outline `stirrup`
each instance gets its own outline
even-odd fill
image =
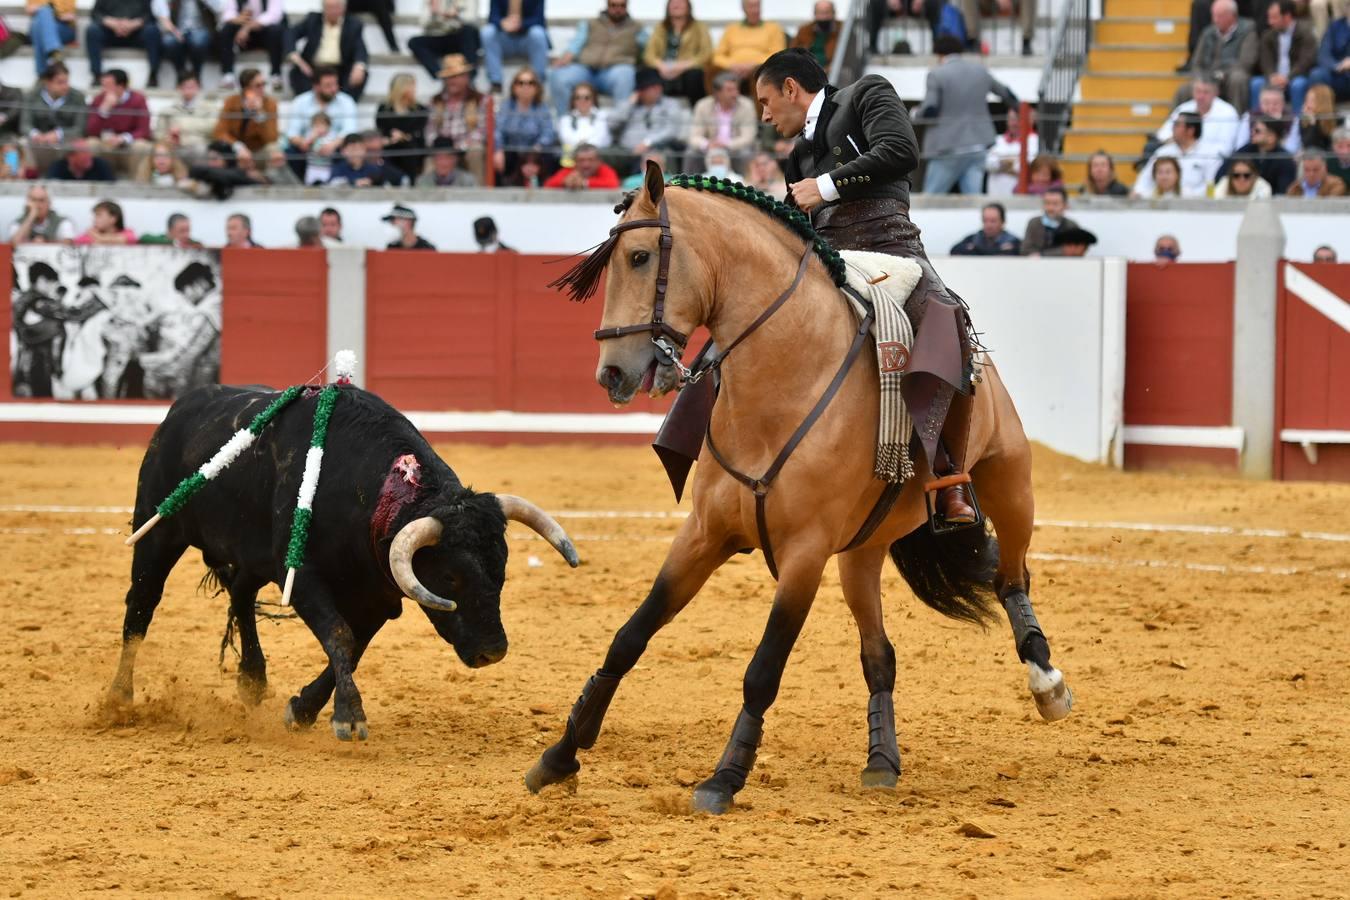
[[[937,478],[924,484],[924,495],[929,527],[933,533],[938,535],[984,526],[984,518],[970,474],[966,472],[959,472]],[[970,504],[975,512],[975,521],[968,523],[949,523],[936,509],[936,493],[945,488],[962,484],[966,485]]]

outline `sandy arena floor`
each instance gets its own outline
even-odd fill
[[[557,733],[576,694],[652,578],[678,521],[668,518],[566,518],[586,563],[574,572],[515,525],[503,611],[512,649],[501,665],[466,671],[415,609],[380,633],[357,675],[372,729],[366,745],[339,744],[325,725],[294,735],[282,727],[283,701],[323,667],[321,649],[299,622],[261,623],[273,695],[247,710],[217,665],[225,601],[195,593],[202,568],[194,550],[176,570],[139,659],[135,722],[109,725],[98,710],[116,659],[130,554],[120,543],[126,512],[18,509],[40,505],[128,507],[142,450],[0,446],[0,539],[4,645],[0,657],[9,735],[0,746],[0,890],[11,896],[99,890],[228,896],[431,894],[492,897],[1217,896],[1345,897],[1350,890],[1350,619],[1349,486],[1244,483],[1207,476],[1126,475],[1037,454],[1039,533],[1034,600],[1078,703],[1069,720],[1048,726],[1037,717],[1005,626],[983,632],[946,621],[916,602],[888,567],[886,610],[903,669],[896,701],[905,771],[896,793],[864,793],[857,784],[866,749],[865,700],[855,633],[831,569],[768,720],[759,765],[733,813],[720,819],[686,814],[687,787],[712,769],[740,703],[740,680],[767,616],[771,583],[758,556],[733,559],[665,633],[620,690],[597,748],[584,756],[579,790],[527,794],[521,776]],[[645,449],[443,447],[443,456],[475,486],[523,493],[552,510],[675,511],[656,459]],[[1228,533],[1127,529],[1121,523],[1201,524],[1235,529]],[[1325,532],[1299,537],[1244,529]],[[969,823],[992,837],[963,836]]]

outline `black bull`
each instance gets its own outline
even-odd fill
[[[293,607],[321,644],[330,662],[322,674],[289,701],[285,720],[294,727],[309,727],[335,691],[332,729],[341,740],[367,737],[366,717],[352,676],[367,645],[384,623],[401,615],[403,596],[417,600],[437,631],[471,668],[491,664],[506,655],[507,639],[500,617],[500,598],[508,552],[504,533],[508,518],[523,522],[545,538],[575,567],[577,553],[561,527],[539,508],[518,497],[474,492],[439,458],[409,420],[372,393],[343,386],[330,420],[305,559],[294,582]],[[228,593],[241,640],[239,692],[246,703],[259,703],[266,686],[266,664],[257,636],[254,603],[257,592],[268,583],[282,583],[293,514],[313,426],[317,392],[307,392],[282,411],[241,456],[200,490],[180,512],[161,521],[135,545],[123,630],[123,650],[110,698],[123,705],[132,702],[134,660],[160,599],[169,572],[189,546],[200,549],[207,567]],[[192,391],[175,402],[150,442],[139,473],[134,524],[144,523],[181,480],[195,471],[277,395],[265,389],[210,386]]]

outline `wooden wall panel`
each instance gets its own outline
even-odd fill
[[[221,358],[221,381],[228,384],[264,384],[279,388],[306,381],[321,367],[327,355],[327,254],[311,249],[270,250],[225,248],[222,252],[223,312]]]

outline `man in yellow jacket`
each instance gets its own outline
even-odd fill
[[[714,54],[712,61],[715,72],[728,71],[734,73],[739,81],[745,86],[756,68],[774,53],[786,47],[786,36],[779,24],[763,21],[761,0],[743,0],[744,22],[730,24],[725,30]],[[750,92],[743,87],[743,93]]]

